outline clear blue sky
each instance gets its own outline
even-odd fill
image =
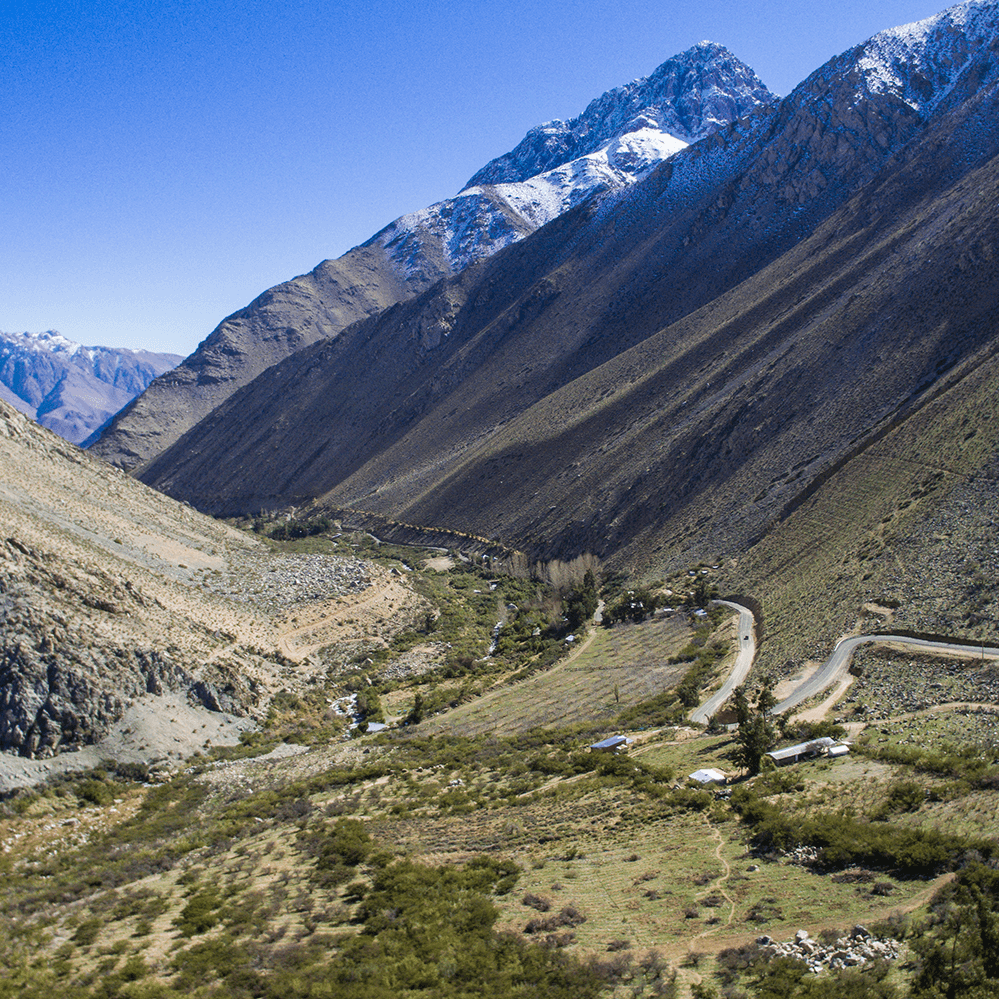
[[[264,290],[362,242],[396,217],[454,194],[483,163],[513,147],[530,127],[548,119],[573,117],[603,91],[649,73],[668,57],[705,38],[726,45],[772,88],[783,95],[827,59],[884,28],[929,16],[943,7],[933,0],[841,0],[819,6],[783,0],[509,0],[502,4],[459,0],[341,0],[337,3],[278,0],[0,0],[0,144],[3,166],[0,206],[0,330],[57,330],[78,342],[190,353],[220,320]]]

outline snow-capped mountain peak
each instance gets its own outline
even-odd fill
[[[648,76],[611,90],[592,101],[581,115],[568,121],[553,120],[533,128],[513,151],[491,161],[471,178],[466,187],[521,181],[551,170],[581,156],[595,152],[610,139],[651,126],[687,143],[693,143],[774,98],[756,74],[723,46],[705,40],[664,62]]]
[[[23,332],[4,334],[0,334],[6,338],[18,341],[20,345],[27,350],[74,356],[82,350],[87,350],[82,345],[65,337],[57,331],[53,330],[42,332]]]
[[[454,273],[518,240],[599,191],[617,190],[640,180],[665,159],[774,97],[753,72],[721,45],[703,41],[660,65],[652,74],[602,94],[572,121],[549,121],[532,129],[512,152],[493,160],[477,173],[457,196],[395,220],[368,242],[381,244],[408,278],[424,268],[427,254],[442,251],[447,267]]]
[[[924,117],[932,112],[947,95],[976,54],[998,40],[999,2],[995,0],[968,0],[929,18],[879,32],[856,49],[856,64],[868,93],[895,95]]]
[[[145,389],[155,377],[175,366],[182,359],[176,355],[129,349],[82,345],[53,330],[38,332],[0,333],[0,397],[46,427],[76,443],[82,442],[112,415]]]

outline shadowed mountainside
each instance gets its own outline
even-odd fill
[[[253,303],[224,320],[190,357],[116,417],[104,431],[87,442],[95,453],[119,467],[132,469],[154,458],[238,389],[283,358],[393,304],[414,297],[442,277],[449,276],[519,240],[594,193],[629,186],[693,139],[706,135],[773,97],[753,72],[720,45],[704,42],[662,64],[651,76],[605,94],[571,123],[551,122],[532,131],[524,142],[531,145],[540,129],[543,149],[525,157],[522,144],[512,154],[519,166],[518,178],[469,185],[457,196],[395,220],[361,246],[259,296]]]
[[[273,364],[315,341],[334,335],[353,322],[423,290],[448,272],[442,260],[427,256],[421,269],[406,277],[399,272],[380,244],[355,248],[337,260],[325,261],[312,271],[266,291],[245,308],[225,319],[188,359],[152,383],[145,392],[115,416],[106,429],[86,443],[95,454],[117,466],[129,468],[159,452],[240,388]]]
[[[990,356],[994,337],[997,153],[994,5],[978,4],[988,16],[969,25],[945,14],[923,32],[887,32],[824,65],[776,108],[763,110],[684,151],[628,191],[579,206],[522,242],[414,299],[296,355],[241,392],[141,473],[145,481],[210,511],[232,513],[325,499],[406,520],[489,535],[540,556],[589,551],[636,566],[744,546],[759,537],[823,477],[937,394],[952,376]]]

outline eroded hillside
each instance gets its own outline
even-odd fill
[[[158,698],[177,697],[215,717],[258,717],[278,690],[295,690],[329,665],[315,651],[356,640],[368,627],[389,637],[417,611],[421,602],[398,578],[369,563],[344,556],[276,554],[251,536],[214,521],[147,488],[42,429],[5,404],[0,404],[0,593],[3,603],[2,664],[0,671],[0,749],[41,757],[95,743],[108,735],[136,699],[147,703],[154,718]],[[187,755],[211,733],[169,731],[165,745],[142,744],[141,733],[128,744],[138,758]]]

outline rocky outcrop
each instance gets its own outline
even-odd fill
[[[0,638],[0,749],[37,758],[97,742],[122,716],[131,701],[145,694],[181,693],[209,710],[244,716],[258,695],[237,673],[221,668],[199,668],[178,647],[173,653],[155,646],[152,634],[147,641],[113,641],[114,618],[141,618],[148,599],[129,581],[121,582],[98,570],[87,571],[20,543],[15,537],[0,541],[0,611],[4,622]]]
[[[875,938],[865,927],[858,925],[846,936],[840,937],[830,944],[824,944],[812,938],[806,930],[799,930],[792,941],[777,942],[767,935],[756,940],[762,956],[769,959],[784,958],[803,961],[811,972],[816,974],[827,969],[835,970],[860,966],[872,961],[896,961],[900,954],[900,943],[892,938]]]
[[[596,151],[610,139],[652,126],[687,143],[696,142],[775,98],[754,72],[724,47],[713,42],[703,42],[661,64],[651,75],[610,91],[595,99],[582,114],[568,121],[554,120],[533,128],[512,151],[491,161],[471,178],[466,187],[523,181]]]
[[[239,736],[235,716],[256,718],[279,689],[299,690],[328,665],[309,659],[330,633],[349,642],[354,629],[341,627],[337,613],[353,621],[353,603],[363,604],[378,569],[359,560],[313,554],[276,556],[252,537],[197,514],[61,440],[0,401],[0,751],[41,758],[101,742],[149,757],[186,755],[202,747],[213,732]],[[145,717],[150,701],[181,706],[165,727]],[[393,605],[406,606],[407,592],[399,580],[393,582]],[[308,626],[296,619],[308,608]]]

